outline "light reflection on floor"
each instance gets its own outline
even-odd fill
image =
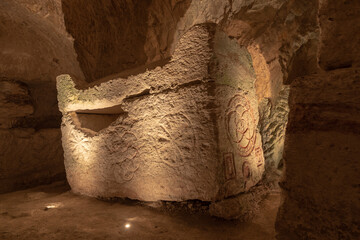
[[[156,210],[133,204],[125,204],[110,202],[106,202],[90,198],[75,195],[70,192],[64,183],[59,182],[54,184],[17,192],[0,195],[0,239],[5,240],[27,239],[25,240],[40,239],[136,239],[219,239],[267,240],[274,239],[274,223],[280,198],[278,193],[271,194],[262,204],[263,212],[250,223],[243,223],[235,221],[226,221],[217,219],[204,215],[184,213],[170,213],[163,210]]]

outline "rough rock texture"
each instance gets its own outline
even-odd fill
[[[17,118],[27,116],[34,112],[34,107],[31,101],[31,96],[29,95],[29,91],[26,85],[21,83],[3,80],[4,81],[0,81],[0,107],[1,105],[0,113],[0,128],[9,128],[12,126],[12,122],[16,120]]]
[[[220,25],[223,30],[231,37],[235,38],[239,44],[248,48],[251,54],[256,53],[257,57],[253,56],[254,60],[254,68],[256,73],[263,72],[266,77],[269,73],[270,79],[264,78],[259,78],[257,82],[265,87],[268,91],[267,97],[271,98],[274,102],[282,88],[282,84],[293,67],[298,67],[291,64],[298,59],[298,52],[309,42],[318,38],[319,32],[316,15],[317,17],[318,2],[315,0],[306,1],[292,0],[287,1],[282,0],[266,1],[249,0],[249,1],[240,0],[226,1],[209,0],[207,1],[192,1],[189,8],[182,19],[178,23],[175,37],[175,41],[188,29],[193,25],[205,22],[213,22]],[[261,57],[266,61],[266,68],[262,63]]]
[[[284,201],[278,216],[278,223],[279,239],[356,239],[360,237],[359,223],[360,206],[359,183],[359,145],[360,121],[359,108],[360,98],[358,94],[360,90],[360,69],[353,69],[349,70],[335,70],[331,72],[317,75],[313,75],[297,79],[291,86],[289,123],[287,131],[285,150],[285,160],[286,170],[282,186],[284,190]]]
[[[0,130],[0,171],[0,192],[6,192],[31,186],[41,183],[48,183],[55,180],[64,178],[64,169],[61,142],[61,133],[59,129],[43,129],[35,132],[33,129],[14,129],[12,130]]]
[[[49,181],[64,176],[63,153],[61,147],[59,126],[61,121],[61,115],[57,108],[55,79],[57,75],[67,72],[79,77],[83,76],[77,62],[72,40],[67,34],[63,24],[60,0],[49,1],[31,0],[8,0],[0,2],[0,146],[0,192],[18,189]]]
[[[264,168],[264,159],[261,144],[261,137],[257,129],[258,115],[254,83],[255,77],[249,53],[220,31],[215,32],[214,25],[197,25],[189,30],[181,39],[170,62],[163,67],[124,79],[114,79],[100,85],[84,90],[77,90],[73,82],[68,75],[58,76],[59,106],[64,115],[62,127],[67,177],[72,189],[76,192],[92,196],[109,197],[126,197],[148,201],[198,199],[206,201],[219,200],[246,191],[261,179]],[[108,127],[98,132],[83,127],[76,117],[78,111],[90,113],[102,111],[113,111],[117,105],[119,117]]]
[[[95,3],[90,4],[81,2],[77,5],[70,1],[63,1],[63,7],[68,29],[75,38],[75,45],[79,54],[79,60],[87,77],[86,81],[92,81],[96,79],[128,68],[163,59],[174,53],[174,47],[186,31],[196,24],[207,22],[215,23],[230,36],[235,38],[240,45],[246,46],[251,54],[256,75],[257,75],[256,86],[257,97],[259,101],[272,101],[266,106],[274,106],[278,103],[277,99],[282,88],[282,81],[290,71],[290,78],[294,78],[299,75],[314,70],[308,66],[304,71],[296,72],[298,63],[303,61],[305,54],[307,62],[309,53],[317,50],[317,45],[313,43],[318,36],[318,31],[316,19],[317,7],[317,1],[304,2],[298,1],[221,1],[175,1],[171,2],[145,1],[141,3],[144,7],[139,10],[132,8],[135,4],[130,1],[124,2],[120,1],[113,6],[108,2],[102,5]],[[263,126],[271,127],[276,132],[278,139],[273,139],[268,132],[269,158],[276,165],[280,161],[286,114],[276,113],[278,108],[273,107],[272,116],[283,116],[284,119],[273,118],[276,124],[267,119]],[[122,37],[120,30],[125,29],[128,25],[132,26],[133,31],[127,34],[128,40]],[[119,10],[119,14],[113,14],[120,5],[132,14],[125,15]],[[110,50],[99,46],[104,43],[110,44],[117,43]],[[148,29],[142,24],[136,23],[148,21]],[[132,47],[132,51],[127,51],[127,46]],[[83,20],[91,17],[91,21]],[[118,48],[119,44],[126,47]],[[110,28],[111,34],[106,34]],[[115,54],[120,50],[122,54]],[[173,19],[169,23],[168,18]],[[132,62],[127,61],[134,58]],[[312,55],[312,59],[317,58]]]
[[[49,0],[45,1],[41,0],[12,0],[12,1],[28,10],[30,13],[34,14],[39,17],[40,17],[40,20],[52,23],[52,24],[56,29],[54,30],[61,32],[66,33],[67,31],[65,27],[63,14],[61,0]]]
[[[290,110],[284,150],[285,174],[281,184],[283,191],[283,201],[278,214],[276,226],[278,233],[278,239],[360,239],[360,192],[359,167],[360,117],[359,113],[360,99],[359,95],[360,85],[359,52],[358,48],[359,42],[360,1],[342,1],[324,0],[319,2],[319,20],[321,31],[319,42],[318,60],[319,64],[325,71],[315,74],[306,74],[293,80],[290,89],[289,106]]]
[[[243,0],[221,1],[216,0],[188,1],[134,1],[6,0],[0,2],[0,77],[3,88],[0,92],[2,140],[0,152],[15,152],[24,139],[15,133],[11,143],[6,139],[16,131],[34,134],[29,139],[35,139],[37,133],[33,129],[52,132],[51,127],[57,127],[60,120],[56,99],[55,76],[62,73],[67,73],[93,83],[88,91],[75,89],[72,81],[65,81],[67,91],[60,93],[60,106],[67,115],[65,120],[77,131],[82,126],[83,136],[94,138],[107,130],[114,119],[125,120],[132,117],[130,109],[135,102],[150,104],[146,99],[151,97],[164,107],[169,100],[161,102],[158,97],[174,96],[174,101],[181,102],[187,99],[209,108],[208,112],[216,107],[204,104],[205,96],[218,96],[230,105],[219,107],[227,117],[223,117],[224,128],[217,126],[218,122],[212,122],[213,129],[219,129],[217,141],[226,138],[235,139],[239,136],[224,133],[242,121],[233,121],[234,111],[227,111],[228,107],[246,109],[250,106],[257,112],[256,98],[260,106],[259,130],[263,137],[266,166],[277,166],[281,159],[283,128],[286,121],[286,107],[282,83],[291,84],[292,100],[290,107],[289,135],[285,149],[286,174],[283,185],[284,191],[284,204],[280,212],[277,225],[280,239],[345,239],[358,238],[358,219],[355,189],[358,184],[353,176],[358,154],[357,124],[357,78],[359,63],[359,30],[360,2],[356,0]],[[232,76],[249,76],[226,67],[228,73],[222,74],[220,70],[234,61],[221,58],[221,51],[213,58],[207,59],[212,53],[188,55],[192,49],[195,53],[198,49],[191,40],[184,54],[176,53],[176,45],[195,24],[213,23],[250,53],[256,78],[253,91],[246,88],[251,104],[236,105],[226,97],[216,83],[206,79],[221,80],[224,86]],[[184,117],[171,115],[161,122],[160,116],[153,116],[161,126],[168,126],[167,122],[177,122],[187,130],[189,123]],[[179,64],[176,69],[162,78],[151,79],[159,72],[164,73],[174,61]],[[218,158],[231,163],[232,154],[221,155],[220,151],[226,151],[226,145],[219,144]],[[35,159],[29,146],[23,153],[30,158],[23,166],[30,167]],[[152,126],[143,126],[156,134],[174,136],[170,127],[169,134]],[[166,146],[170,142],[184,149],[189,147],[163,137],[158,144]],[[218,179],[235,174],[231,167],[221,173],[213,175]],[[233,187],[229,184],[227,188],[219,189],[219,196],[225,197]],[[96,87],[96,79],[103,77],[113,81]],[[135,138],[120,129],[119,133],[127,141],[132,142]],[[238,102],[246,103],[243,94],[237,95],[229,91]],[[121,80],[109,75],[119,73],[124,78],[132,74],[137,76]],[[251,175],[246,166],[238,170],[236,174]],[[236,187],[245,189],[254,184],[243,181]],[[20,161],[20,155],[15,159],[2,157],[0,162]],[[122,85],[118,92],[111,88],[113,83]],[[67,31],[75,38],[76,57],[71,38]],[[144,121],[151,118],[141,111],[140,115]],[[247,119],[252,118],[251,111],[243,111]],[[175,134],[176,139],[188,138],[192,137]],[[340,164],[345,159],[353,168]],[[184,99],[179,98],[179,91],[184,91]],[[253,140],[252,135],[245,135],[245,140]],[[209,68],[199,68],[204,61]],[[156,149],[166,156],[163,147]],[[128,128],[135,127],[138,122],[134,121]],[[135,81],[140,75],[145,81]],[[241,143],[245,150],[238,151],[244,154],[248,151]],[[144,74],[146,68],[155,69]],[[33,140],[28,145],[37,146]],[[56,134],[50,142],[56,142]],[[327,178],[332,184],[325,184]],[[213,45],[208,49],[218,49]],[[106,100],[98,98],[106,95]],[[187,111],[191,110],[187,102]],[[1,168],[1,173],[8,170]]]
[[[269,99],[264,99],[260,102],[259,107],[259,112],[260,116],[259,123],[259,127],[262,138],[262,144],[264,153],[266,168],[269,170],[273,168],[278,168],[282,166],[283,150],[285,138],[285,131],[287,123],[289,109],[288,105],[289,87],[285,85],[280,92],[274,107]]]
[[[360,61],[360,51],[359,47],[360,41],[360,2],[356,0],[343,0],[339,1],[331,0],[320,0],[319,3],[320,6],[319,11],[319,22],[321,30],[321,39],[319,57],[319,64],[323,69],[328,70],[340,68],[355,67],[359,67]]]
[[[78,77],[83,76],[78,66],[75,53],[72,44],[72,39],[64,33],[63,29],[55,25],[48,19],[31,11],[27,8],[13,1],[1,1],[0,16],[1,20],[0,25],[1,33],[0,37],[1,49],[1,55],[0,68],[2,77],[21,80],[32,85],[48,83],[48,86],[55,85],[54,80],[49,80],[64,72],[70,72]]]
[[[226,1],[208,0],[204,1],[174,0],[161,1],[157,0],[136,2],[130,1],[112,1],[108,0],[100,2],[77,1],[63,0],[64,17],[67,29],[75,39],[75,46],[80,64],[88,82],[135,67],[144,68],[143,64],[149,64],[161,60],[157,65],[161,64],[174,53],[175,46],[184,33],[196,24],[209,23],[215,23],[231,37],[235,38],[240,45],[248,48],[253,57],[255,71],[259,78],[257,84],[263,94],[259,94],[260,99],[263,95],[274,102],[282,88],[282,79],[287,79],[287,75],[305,74],[314,70],[310,67],[304,67],[304,71],[296,72],[299,66],[297,63],[303,59],[303,55],[310,54],[312,60],[316,59],[316,55],[317,47],[315,43],[319,35],[317,16],[318,2],[314,0],[309,1],[281,0],[268,1],[258,0],[240,0]],[[308,57],[303,63],[310,62]]]
[[[220,201],[212,202],[209,208],[209,213],[213,216],[228,220],[238,220],[242,222],[249,222],[264,211],[261,207],[264,200],[267,197],[272,194],[279,194],[281,190],[277,187],[278,188],[274,189],[270,182],[264,179],[255,186],[250,189],[250,190]]]
[[[82,2],[77,6],[71,1],[63,1],[63,8],[68,29],[75,38],[75,46],[79,55],[78,59],[86,76],[86,81],[93,81],[97,78],[127,70],[118,75],[123,77],[165,64],[166,58],[174,54],[176,45],[183,34],[196,24],[207,22],[215,23],[230,36],[236,39],[239,45],[246,46],[250,53],[257,78],[255,84],[257,101],[270,101],[267,106],[274,106],[283,99],[277,100],[282,87],[282,81],[290,71],[290,78],[315,70],[308,66],[298,73],[295,66],[310,54],[313,60],[315,56],[308,53],[318,46],[313,42],[318,36],[318,30],[316,22],[317,2],[313,1],[304,3],[297,1],[273,1],[269,2],[259,1],[170,1],[152,1],[133,4],[131,1],[119,2],[112,6],[107,2],[103,5],[96,3],[86,4]],[[272,120],[266,120],[267,127],[272,127],[278,138],[268,141],[269,153],[268,162],[275,166],[280,161],[286,114],[281,113],[282,108],[272,107]],[[128,40],[118,31],[129,25],[135,30],[127,34]],[[119,6],[128,9],[129,15],[114,14]],[[112,114],[108,114],[107,119],[111,119],[120,114],[121,110]],[[118,43],[111,47],[111,51],[106,47],[101,47],[106,41],[106,45]],[[111,103],[103,103],[93,108],[111,106]],[[145,9],[131,8],[137,4],[143,4]],[[147,21],[148,25],[146,30],[143,24],[137,24],[142,21]],[[117,45],[128,46],[134,51],[129,51]],[[106,125],[94,127],[100,129],[106,128]],[[138,69],[128,70],[128,68],[137,66]],[[140,94],[135,88],[132,94]],[[104,80],[110,80],[114,78],[110,76]],[[85,21],[89,16],[92,21]],[[83,118],[79,113],[77,118]],[[128,59],[135,59],[131,63]],[[272,121],[279,121],[271,125]],[[280,113],[275,112],[280,109]],[[125,27],[123,22],[127,23]]]
[[[24,81],[29,88],[35,110],[34,114],[12,121],[7,121],[7,126],[18,127],[35,128],[56,127],[60,119],[57,111],[53,78],[60,73],[70,73],[78,78],[92,82],[105,76],[108,80],[116,78],[108,75],[121,73],[123,78],[158,66],[163,66],[174,53],[175,46],[184,33],[196,24],[207,23],[215,23],[227,34],[249,50],[257,77],[256,88],[258,101],[268,98],[273,106],[282,88],[282,81],[290,71],[291,78],[315,70],[308,66],[301,71],[297,71],[299,63],[309,62],[308,55],[315,59],[311,53],[317,51],[318,26],[316,19],[318,1],[277,0],[273,1],[252,0],[216,1],[212,0],[202,1],[179,0],[163,1],[158,0],[146,1],[87,1],[51,0],[47,1],[35,0],[9,0],[1,3],[5,13],[1,25],[2,33],[1,38],[3,53],[4,66],[1,70],[9,81]],[[67,30],[75,39],[76,57],[72,45],[72,39],[66,32]],[[8,29],[18,29],[10,34]],[[83,77],[78,64],[86,76]],[[135,67],[139,69],[128,69]]]
[[[82,1],[62,0],[62,6],[64,13],[64,17],[67,29],[75,40],[75,48],[78,55],[78,59],[87,81],[89,82],[136,67],[140,67],[155,61],[164,60],[170,57],[170,46],[173,41],[173,37],[177,23],[184,14],[189,4],[190,0],[159,0],[129,1],[125,0],[115,1],[110,0],[96,1],[80,0]]]

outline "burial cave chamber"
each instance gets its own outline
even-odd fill
[[[68,181],[75,192],[96,197],[125,197],[145,201],[180,201],[196,199],[204,201],[218,201],[245,192],[261,180],[265,165],[261,137],[258,126],[259,116],[255,85],[255,75],[249,52],[228,37],[213,24],[195,25],[180,39],[170,60],[166,65],[126,78],[119,78],[100,83],[96,86],[82,90],[77,88],[69,75],[58,76],[57,82],[59,105],[63,115],[62,129],[66,168]],[[126,114],[119,115],[109,114],[110,109],[122,109]]]
[[[0,0],[0,239],[269,239],[288,240],[307,239],[360,239],[359,155],[360,111],[360,0],[235,0],[229,1],[207,0],[104,0],[100,1],[78,0]]]

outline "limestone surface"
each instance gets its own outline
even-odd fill
[[[10,128],[13,121],[20,117],[28,116],[34,112],[34,108],[31,97],[29,94],[29,91],[26,85],[18,82],[4,80],[0,82],[0,128]]]
[[[59,76],[57,80],[59,107],[63,114],[62,132],[67,178],[74,191],[86,195],[100,197],[125,197],[147,201],[166,200],[176,201],[190,199],[197,199],[205,201],[219,200],[246,191],[260,180],[264,171],[264,161],[260,134],[257,127],[259,119],[255,89],[255,76],[248,51],[229,38],[212,24],[196,25],[188,31],[179,42],[174,54],[167,65],[124,79],[120,78],[111,80],[83,90],[77,88],[69,75]],[[98,131],[86,127],[93,118],[84,123],[85,114],[92,115],[116,115],[114,122]]]
[[[283,203],[279,210],[276,226],[279,239],[359,239],[360,235],[359,186],[359,108],[360,102],[359,93],[360,89],[359,68],[359,31],[360,10],[358,1],[320,0],[318,4],[318,16],[320,35],[316,45],[318,50],[311,53],[301,54],[303,59],[309,59],[305,56],[316,55],[316,61],[310,60],[305,65],[303,61],[294,61],[304,69],[311,65],[314,70],[318,64],[323,71],[305,71],[292,81],[290,86],[289,107],[289,118],[285,140],[284,153],[285,173],[280,184],[283,190]],[[314,49],[314,45],[305,48]]]
[[[217,24],[227,35],[236,40],[239,45],[247,48],[251,55],[256,78],[255,86],[258,100],[269,99],[273,107],[282,88],[282,80],[287,79],[288,71],[292,77],[315,70],[310,65],[316,62],[317,42],[319,31],[317,19],[317,0],[305,1],[282,0],[270,1],[257,0],[215,1],[211,0],[195,1],[187,0],[117,1],[106,0],[102,1],[40,0],[9,0],[1,2],[0,19],[0,29],[2,33],[0,37],[1,55],[0,64],[1,76],[10,81],[23,82],[28,86],[35,113],[14,119],[6,119],[6,128],[24,128],[35,129],[54,128],[59,126],[61,117],[57,107],[55,84],[55,79],[59,74],[68,73],[75,79],[84,79],[95,84],[99,78],[114,79],[138,74],[169,63],[170,56],[174,59],[176,46],[184,34],[195,25],[206,23]],[[90,123],[96,129],[101,129],[105,126],[96,126]],[[110,115],[105,118],[111,120],[116,115]],[[85,117],[79,113],[78,117],[84,121]],[[171,72],[167,78],[172,78]],[[140,93],[135,89],[134,94]],[[158,86],[165,86],[163,82]],[[112,103],[104,105],[112,106]]]
[[[61,147],[61,133],[59,129],[44,129],[37,131],[33,129],[19,129],[5,130],[1,129],[0,134],[0,192],[7,192],[12,191],[15,189],[22,189],[27,187],[44,183],[49,183],[55,179],[60,179],[64,178],[63,151]]]
[[[281,168],[283,165],[283,151],[285,139],[286,128],[288,117],[289,108],[288,105],[289,87],[285,85],[280,92],[276,103],[273,105],[269,99],[263,99],[259,104],[259,112],[260,116],[259,125],[260,131],[262,138],[263,143],[262,143],[266,165],[266,169]]]
[[[84,76],[77,62],[72,39],[65,30],[61,6],[61,0],[7,0],[0,2],[0,145],[0,192],[17,190],[58,179],[64,177],[63,151],[61,147],[60,132],[61,115],[57,107],[55,78],[60,74],[67,72],[80,77]]]
[[[359,228],[360,198],[358,189],[359,177],[359,125],[360,121],[359,108],[360,98],[358,93],[360,89],[360,81],[359,69],[339,69],[323,74],[313,75],[297,79],[291,86],[289,103],[290,107],[289,120],[286,138],[284,155],[286,170],[284,178],[281,183],[284,195],[284,202],[279,211],[277,223],[280,239],[357,239],[360,233]],[[302,219],[308,219],[305,223]]]

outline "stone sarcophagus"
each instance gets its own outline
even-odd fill
[[[255,77],[250,56],[247,51],[212,25],[196,25],[182,36],[175,49],[173,56],[165,65],[123,78],[115,78],[80,89],[69,75],[62,75],[57,78],[59,108],[63,115],[61,128],[67,178],[74,192],[96,197],[124,197],[146,201],[168,200],[177,201],[196,199],[207,201],[220,200],[246,191],[260,180],[264,170],[264,160],[260,135],[258,129],[258,109],[254,86]]]

